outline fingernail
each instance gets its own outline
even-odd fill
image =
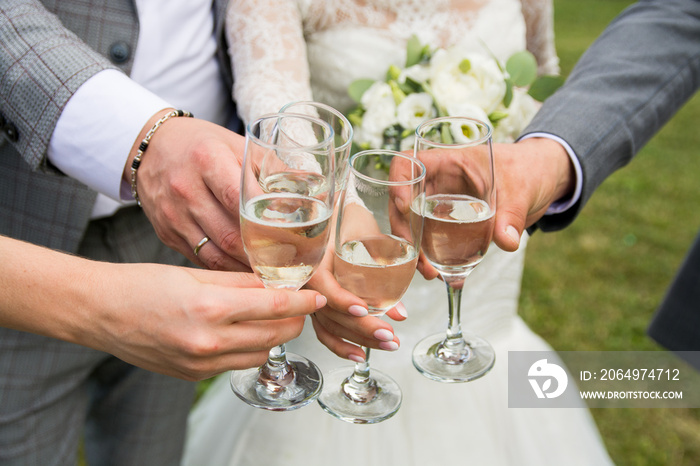
[[[397,311],[402,317],[406,318],[408,317],[407,310],[401,301],[395,307]]]
[[[327,298],[325,296],[321,295],[317,295],[316,298],[316,308],[317,310],[322,308],[326,306],[327,302]]]
[[[399,346],[396,342],[392,341],[388,341],[390,342],[382,342],[378,345],[380,349],[388,351],[394,351],[398,350]]]
[[[351,305],[348,309],[348,311],[351,315],[359,317],[363,317],[368,315],[368,310],[365,308],[361,306],[357,305]]]
[[[354,362],[361,363],[365,361],[365,359],[357,355],[349,355],[348,358],[349,359]]]
[[[381,340],[386,342],[391,341],[393,340],[394,336],[392,332],[388,330],[384,329],[379,329],[375,331],[373,335],[376,339]]]
[[[519,243],[520,239],[520,236],[516,228],[511,225],[509,225],[506,229],[505,231],[508,236],[512,238],[514,242]]]

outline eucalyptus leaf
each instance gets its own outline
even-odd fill
[[[559,76],[548,75],[537,78],[528,91],[528,94],[538,101],[542,102],[554,93],[557,89],[563,85],[565,79]]]
[[[354,81],[349,85],[348,89],[348,93],[351,98],[360,105],[362,96],[366,90],[374,84],[374,80],[368,79],[359,79]]]
[[[420,63],[424,50],[424,46],[420,42],[417,36],[413,35],[408,39],[407,47],[406,66],[407,68],[416,64]]]
[[[520,87],[526,87],[533,83],[537,75],[537,63],[533,54],[528,51],[522,51],[514,54],[510,57],[506,63],[506,70],[510,76],[514,85]]]
[[[513,82],[510,78],[506,78],[505,80],[506,88],[506,92],[503,99],[503,103],[506,108],[509,107],[512,101],[513,97]]]

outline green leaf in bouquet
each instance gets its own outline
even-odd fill
[[[471,66],[471,61],[466,58],[462,60],[458,66],[459,70],[464,74],[466,74],[471,70],[472,64]]]
[[[495,111],[488,115],[489,122],[490,121],[494,127],[496,127],[499,121],[507,117],[509,113],[505,112]]]
[[[564,79],[561,76],[548,75],[537,78],[528,90],[528,94],[536,100],[540,102],[544,102],[544,100],[550,96],[564,83]]]
[[[440,130],[441,142],[445,144],[450,144],[454,143],[454,140],[452,135],[450,131],[450,125],[448,124],[442,124]]]
[[[362,96],[366,90],[373,85],[375,81],[371,79],[359,79],[354,81],[349,85],[348,89],[348,93],[351,98],[360,105]]]
[[[420,83],[407,76],[403,82],[399,84],[400,88],[407,94],[423,92],[423,85]]]
[[[503,99],[503,103],[506,108],[509,107],[512,101],[513,97],[513,82],[510,78],[506,78],[505,81],[506,87],[506,91]]]
[[[409,39],[407,43],[406,67],[409,67],[419,63],[422,59],[424,47],[420,42],[417,36],[413,35]]]
[[[537,63],[533,54],[528,51],[522,51],[514,54],[506,61],[506,70],[510,76],[514,85],[520,87],[526,87],[533,83],[537,75]]]

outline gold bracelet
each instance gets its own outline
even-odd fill
[[[131,189],[132,195],[136,201],[138,206],[142,206],[137,191],[137,171],[140,165],[143,156],[149,144],[152,137],[158,128],[167,120],[174,117],[192,117],[193,115],[189,112],[182,110],[175,110],[161,117],[149,131],[141,142],[131,165]]]

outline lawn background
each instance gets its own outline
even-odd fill
[[[700,95],[696,95],[650,142],[629,165],[611,176],[599,189],[570,228],[556,233],[536,233],[529,242],[520,305],[522,317],[556,349],[562,351],[595,350],[599,351],[658,350],[658,346],[645,335],[646,328],[700,227],[699,186],[700,163],[697,152],[700,145]],[[700,465],[700,409],[593,409],[593,414],[612,458],[619,465]],[[563,76],[568,74],[580,56],[616,15],[633,2],[628,0],[555,0],[555,37]]]

